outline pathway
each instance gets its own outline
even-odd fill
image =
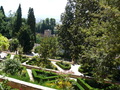
[[[71,63],[71,69],[69,70],[64,70],[57,65],[56,62],[52,61],[50,62],[55,65],[60,72],[66,73],[71,74],[69,73],[76,75],[85,76],[83,74],[78,71],[78,70],[80,66],[81,65],[74,64],[76,65],[72,65]]]
[[[59,71],[64,72],[64,70],[57,65],[56,62],[52,61],[51,62],[52,64],[56,66]]]
[[[30,69],[26,69],[30,78],[30,81],[34,82],[34,79],[32,74],[32,70]]]
[[[71,65],[71,67],[70,71],[74,72],[74,76],[75,75],[85,76],[83,74],[78,71],[78,70],[80,66],[81,65],[74,64],[76,65]]]
[[[10,59],[13,59],[14,57],[14,55],[11,55]]]

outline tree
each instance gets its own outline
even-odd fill
[[[12,38],[14,39],[10,40],[10,48],[9,46],[10,51],[17,51],[17,49],[19,45],[19,41],[15,38],[16,39]]]
[[[84,50],[84,55],[82,55],[82,64],[85,65],[89,65],[89,66],[85,68],[92,68],[92,71],[89,71],[93,73],[93,77],[94,75],[98,81],[98,79],[102,81],[105,79],[114,79],[113,75],[114,76],[119,71],[118,68],[120,64],[119,60],[119,56],[120,50],[119,51],[120,39],[119,35],[120,33],[119,29],[120,27],[119,23],[120,19],[119,14],[120,13],[119,9],[108,4],[108,2],[99,2],[99,6],[100,8],[98,13],[93,13],[94,17],[91,22],[90,26],[87,28],[83,30],[86,34],[85,43],[88,43]]]
[[[16,19],[14,23],[14,28],[12,32],[12,36],[15,37],[17,37],[17,35],[22,25],[22,16],[21,9],[21,5],[20,3],[16,13]]]
[[[86,36],[83,30],[83,29],[88,28],[89,28],[92,21],[92,18],[94,18],[94,15],[91,14],[96,13],[98,13],[99,9],[99,3],[98,5],[97,1],[93,0],[68,0],[68,2],[66,6],[65,13],[62,14],[61,17],[62,24],[60,28],[59,33],[60,44],[62,44],[62,46],[65,51],[65,53],[68,53],[71,57],[72,61],[76,63],[78,60],[79,56],[82,56],[84,50],[83,50],[85,46],[88,43],[84,43],[85,36]]]
[[[34,40],[33,38],[34,41],[32,42],[36,42],[36,39],[35,30],[36,32],[35,28],[36,24],[35,26],[36,22],[35,19],[34,12],[33,8],[29,8],[28,14],[28,18],[27,22],[30,27],[32,33]]]
[[[0,34],[0,51],[7,50],[9,46],[9,43],[8,39]]]
[[[0,9],[2,12],[4,19],[6,17],[5,14],[3,6],[1,6]]]
[[[50,29],[53,35],[54,33],[54,28],[56,25],[56,20],[53,18],[48,19],[50,18],[45,18],[47,19],[40,21],[41,22],[37,23],[36,28],[38,30],[35,30],[39,33],[44,34],[44,30]]]
[[[51,18],[50,21],[50,29],[52,33],[53,35],[54,33],[54,28],[56,25],[56,20],[53,18]]]
[[[23,52],[26,53],[32,52],[31,51],[34,45],[34,39],[32,35],[33,35],[29,26],[27,25],[23,25],[20,30],[18,39],[20,44],[23,48]]]
[[[40,45],[41,46],[37,48],[39,49],[38,52],[41,56],[40,57],[45,61],[43,62],[47,63],[47,59],[50,58],[54,58],[56,56],[57,48],[57,39],[54,37],[46,37],[41,41]]]

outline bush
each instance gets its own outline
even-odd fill
[[[3,71],[8,74],[11,74],[12,75],[22,71],[22,69],[23,69],[21,64],[19,60],[15,60],[9,59],[3,62]]]
[[[20,60],[21,64],[22,63],[29,60],[29,58],[25,56],[17,55],[16,56],[15,54],[14,59],[19,60]]]
[[[37,65],[38,66],[40,62],[39,63],[40,59],[40,58],[36,56],[34,57],[25,64],[33,65]]]
[[[5,58],[10,59],[11,55],[12,54],[7,54],[7,57]]]
[[[45,68],[57,70],[56,66],[55,66],[50,62],[52,61],[47,60],[47,62],[44,62],[46,61],[42,58],[38,58],[40,57],[36,56],[34,57],[26,63],[26,64],[39,66]]]
[[[7,75],[10,77],[21,80],[29,82],[30,80],[30,78],[27,71],[25,67],[24,67],[21,72],[22,73],[17,73],[14,75]]]
[[[50,80],[54,80],[59,77],[58,76],[56,73],[52,73],[47,71],[40,70],[32,69],[32,73],[35,80],[39,83],[43,83]]]
[[[25,56],[22,56],[22,57],[21,61],[20,59],[21,63],[25,62],[29,60],[29,58]]]
[[[60,67],[65,70],[69,70],[71,67],[72,66],[68,63],[66,63],[62,61],[60,62],[56,62],[56,64]]]

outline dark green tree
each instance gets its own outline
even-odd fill
[[[30,27],[32,33],[34,40],[33,38],[34,41],[32,42],[36,42],[36,37],[35,33],[36,29],[35,31],[36,22],[34,14],[34,12],[33,8],[29,8],[28,15],[27,23]]]
[[[52,34],[54,34],[54,28],[56,25],[56,20],[53,18],[51,18],[50,21],[50,29]]]
[[[15,38],[14,40],[14,38],[11,40],[10,40],[9,44],[10,42],[9,50],[12,51],[17,51],[17,49],[19,45],[19,41]]]
[[[17,35],[22,25],[22,14],[21,9],[21,5],[20,3],[16,13],[16,19],[14,23],[14,28],[12,32],[12,36],[15,37],[17,37]]]
[[[34,37],[32,36],[33,34],[32,33],[29,25],[23,25],[20,30],[18,40],[19,38],[19,42],[23,48],[23,52],[26,53],[30,53],[33,48],[34,44]]]
[[[1,10],[4,18],[6,17],[5,14],[3,6],[1,6],[0,8],[0,12]]]

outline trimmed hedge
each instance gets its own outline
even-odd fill
[[[43,83],[47,81],[54,80],[59,77],[56,73],[54,73],[46,71],[40,70],[32,69],[32,73],[35,80],[36,81],[40,83]]]
[[[94,90],[96,89],[94,89],[82,80],[83,79],[77,78],[77,84],[76,84],[80,90]],[[81,86],[84,88],[85,89],[82,89]],[[78,86],[78,84],[79,84],[79,85]],[[80,89],[80,88],[81,88],[81,89]]]
[[[75,90],[86,90],[78,83],[76,83],[76,85]]]
[[[71,67],[72,66],[68,63],[65,63],[61,61],[62,62],[56,62],[56,64],[60,67],[65,70],[69,70]]]

